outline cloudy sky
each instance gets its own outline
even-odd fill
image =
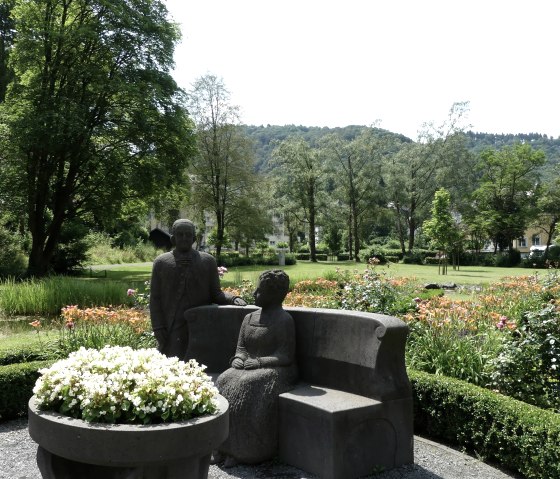
[[[165,0],[171,16],[181,27],[183,40],[176,50],[174,76],[181,87],[189,91],[195,79],[209,72],[221,77],[231,93],[233,103],[241,107],[243,123],[257,125],[280,125],[291,124],[311,126],[377,125],[414,138],[424,122],[442,123],[453,103],[468,101],[471,107],[467,123],[475,131],[495,133],[541,133],[560,137],[560,70],[558,66],[560,42],[560,2],[554,0]]]

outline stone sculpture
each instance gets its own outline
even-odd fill
[[[188,342],[188,330],[183,315],[186,310],[194,307],[213,303],[245,306],[246,302],[242,299],[221,291],[216,260],[209,254],[192,249],[195,238],[195,224],[186,219],[179,219],[173,223],[171,240],[174,247],[173,251],[159,255],[154,261],[151,279],[150,304],[150,312],[152,328],[158,343],[158,349],[169,357],[175,356],[183,360]]]
[[[236,352],[231,361],[231,366],[218,377],[216,384],[221,394],[230,402],[230,436],[220,447],[214,458],[214,463],[225,459],[225,467],[232,466],[238,462],[247,463],[257,463],[270,459],[276,455],[278,448],[278,395],[292,389],[297,379],[297,369],[295,359],[295,330],[293,318],[282,307],[282,303],[289,289],[289,276],[279,269],[262,273],[254,293],[255,305],[262,308],[249,314],[244,318],[239,335]]]

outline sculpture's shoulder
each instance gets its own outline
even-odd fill
[[[293,323],[293,318],[291,314],[282,307],[281,309],[277,310],[274,314],[275,322],[286,323]]]
[[[203,252],[196,251],[196,253],[199,257],[201,262],[206,264],[210,264],[212,265],[216,264],[216,260],[211,254]]]
[[[156,265],[173,265],[175,264],[175,260],[174,256],[172,252],[167,252],[162,254],[161,254],[155,258],[154,263],[153,262],[155,268]]]

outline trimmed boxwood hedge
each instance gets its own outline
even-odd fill
[[[560,479],[560,415],[455,379],[409,370],[408,372],[412,385],[414,400],[414,418],[415,432],[434,439],[461,446],[486,460],[500,464],[509,469],[520,472],[528,479]]]
[[[414,421],[415,433],[448,443],[460,446],[486,460],[500,464],[511,470],[519,472],[529,479],[560,479],[560,415],[493,392],[456,379],[410,370],[408,374],[412,385],[414,408]],[[32,389],[39,375],[38,370],[50,365],[54,361],[35,361],[33,362],[0,366],[0,420],[7,420],[23,415],[27,412],[27,403],[32,394]]]
[[[52,359],[56,352],[56,346],[50,343],[43,344],[33,343],[32,344],[4,350],[0,349],[0,366],[35,361],[42,361]]]
[[[219,266],[231,267],[251,265],[279,265],[279,258],[278,254],[266,255],[260,255],[256,254],[251,257],[227,254],[220,257],[219,262]],[[292,265],[296,264],[296,255],[291,253],[285,253],[285,265]]]
[[[55,361],[34,361],[30,362],[0,366],[0,420],[4,421],[18,417],[27,413],[27,404],[32,394],[32,390],[39,375],[38,370],[50,365]]]

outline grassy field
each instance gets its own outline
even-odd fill
[[[449,267],[447,275],[438,275],[438,265],[420,265],[392,264],[388,266],[376,266],[377,271],[383,271],[387,276],[416,278],[419,282],[454,283],[461,285],[486,285],[497,281],[506,276],[523,276],[535,274],[535,270],[524,268],[507,268],[472,266],[461,267],[456,271]],[[321,262],[315,263],[300,261],[296,264],[282,267],[291,278],[292,283],[306,279],[312,279],[334,274],[336,270],[363,272],[366,266],[362,263],[357,264],[353,262]],[[132,283],[142,283],[150,278],[151,268],[151,263],[145,263],[138,265],[114,265],[107,269],[98,269],[91,272],[92,277],[103,277]],[[228,273],[222,278],[222,286],[232,286],[240,284],[242,280],[249,280],[255,283],[260,272],[275,267],[271,266],[243,266],[230,268]],[[541,275],[545,272],[540,270]]]

